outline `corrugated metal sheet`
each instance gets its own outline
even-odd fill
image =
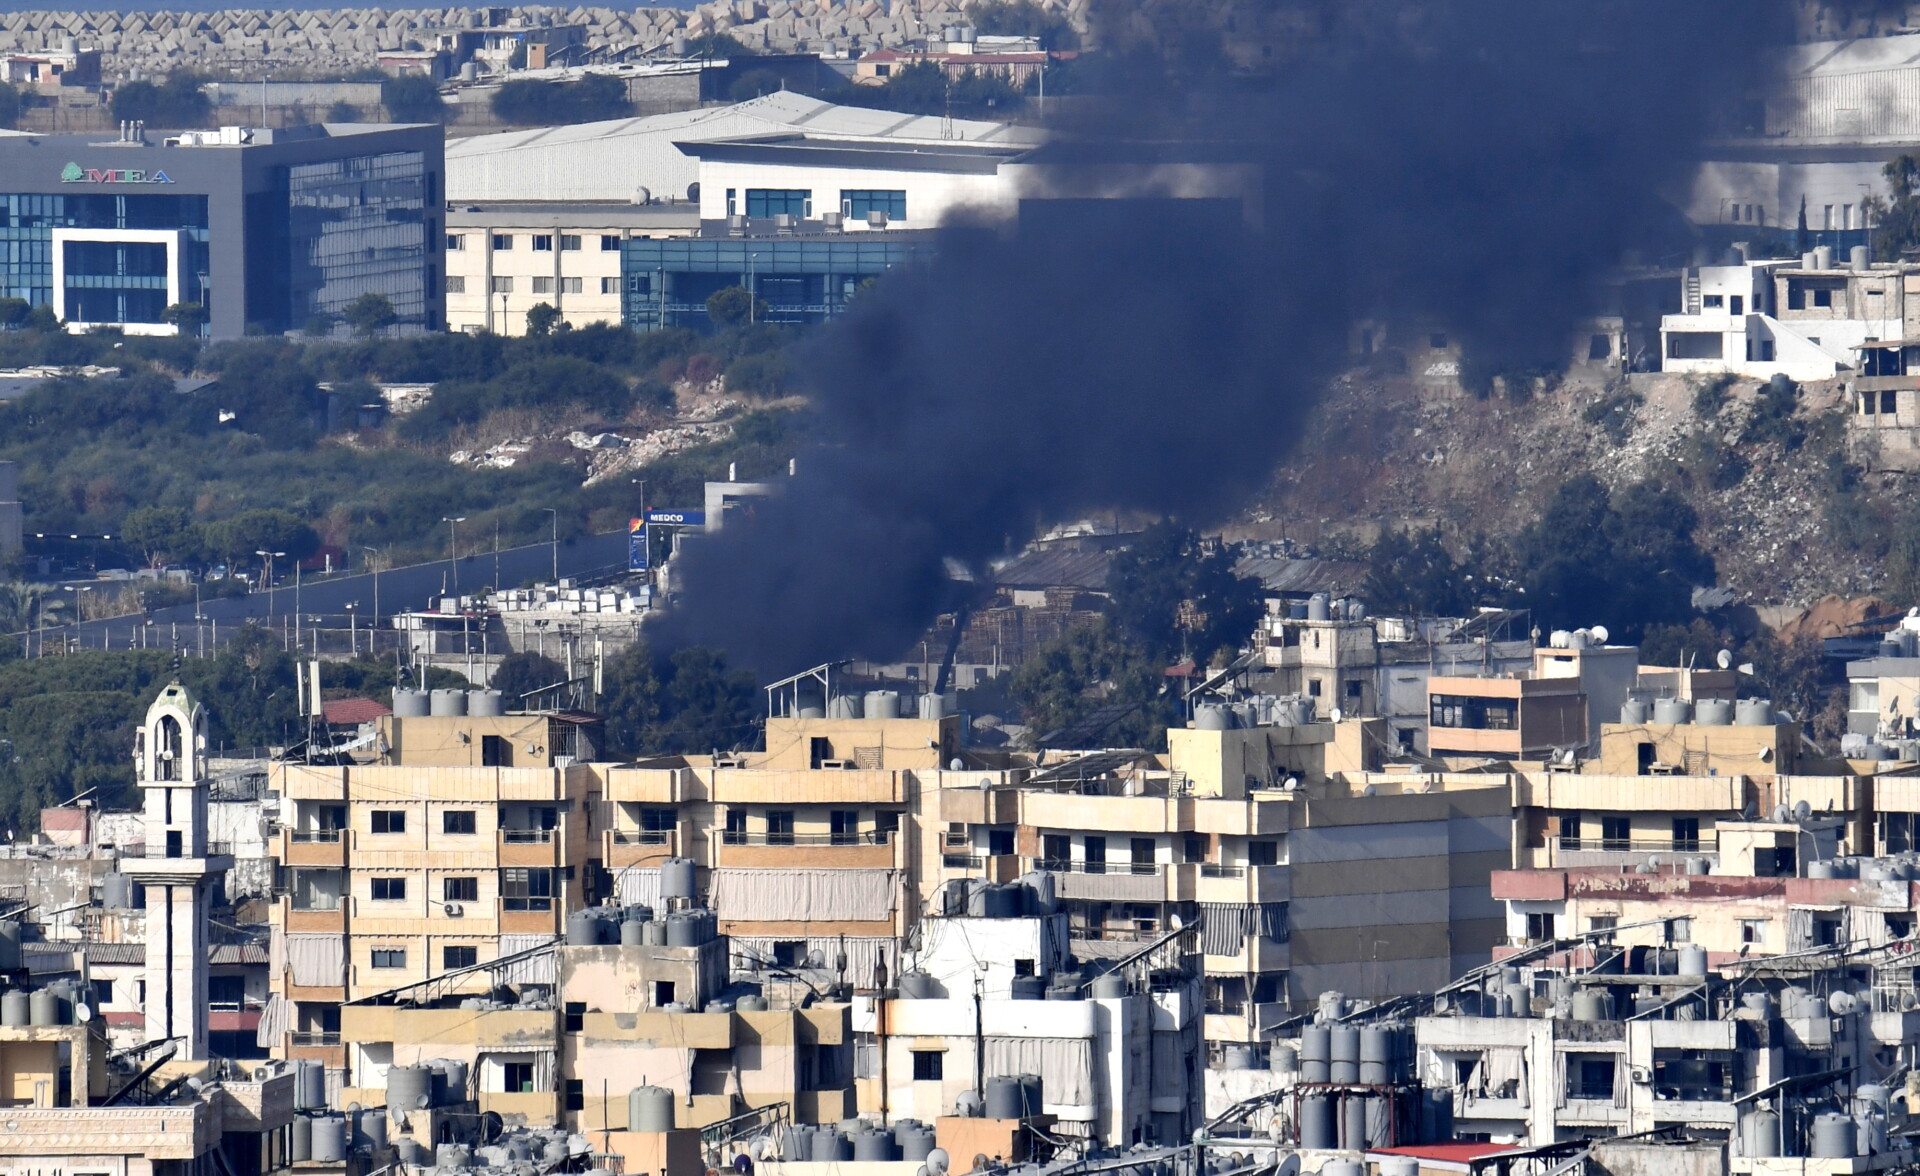
[[[1781,99],[1769,104],[1767,115],[1767,134],[1797,138],[1833,139],[1910,137],[1920,133],[1920,68],[1907,67],[1837,75],[1819,75],[1789,79]]]
[[[1271,593],[1306,595],[1325,590],[1336,595],[1360,591],[1365,585],[1368,569],[1366,564],[1358,562],[1257,556],[1247,556],[1237,561],[1234,571],[1240,576],[1258,579]]]
[[[1075,587],[1098,591],[1105,591],[1115,552],[1109,551],[1090,551],[1062,548],[1027,552],[1001,568],[995,575],[995,583],[1004,587],[1029,588]]]

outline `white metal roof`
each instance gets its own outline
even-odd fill
[[[450,201],[627,201],[642,187],[656,198],[686,198],[688,187],[698,179],[698,161],[678,150],[673,143],[727,139],[778,131],[837,138],[860,137],[907,141],[1018,145],[1038,144],[1044,136],[1032,127],[954,119],[945,135],[942,118],[841,106],[791,92],[779,92],[730,106],[620,120],[513,131],[449,140],[446,146],[447,192]]]

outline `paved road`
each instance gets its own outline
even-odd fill
[[[240,598],[202,601],[198,611],[224,639],[249,619],[277,627],[296,612],[309,619],[319,616],[321,628],[349,628],[347,605],[352,604],[360,626],[367,625],[375,609],[375,580],[378,584],[378,608],[382,621],[396,612],[423,608],[452,590],[456,579],[454,562],[445,560],[371,573],[306,579],[297,588],[290,582]],[[169,645],[173,626],[179,626],[183,648],[194,640],[196,605],[188,604],[155,610],[148,618],[137,615],[80,623],[48,630],[45,636],[55,642],[67,637],[83,648],[123,648],[139,644],[142,629],[149,619],[148,644]],[[458,560],[457,583],[462,591],[495,586],[508,587],[551,578],[555,554],[552,544],[540,544],[468,556]],[[561,543],[557,552],[561,577],[583,576],[626,564],[627,534],[621,530]]]

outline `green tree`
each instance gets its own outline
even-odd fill
[[[166,561],[185,558],[196,545],[195,531],[186,511],[176,507],[146,506],[129,512],[120,526],[121,539],[142,551],[147,567],[158,566]]]
[[[745,354],[727,367],[725,374],[725,386],[729,392],[764,398],[777,398],[785,393],[790,373],[790,364],[784,351]]]
[[[1910,154],[1901,154],[1888,162],[1882,169],[1891,196],[1866,212],[1873,227],[1875,255],[1878,260],[1899,261],[1920,250],[1920,157]]]
[[[609,744],[621,754],[629,756],[700,753],[749,745],[758,724],[758,688],[752,674],[727,668],[723,656],[701,647],[682,648],[664,657],[638,643],[605,664],[601,709],[606,718]]]
[[[1169,520],[1148,527],[1113,561],[1108,578],[1108,616],[1116,622],[1118,635],[1134,643],[1144,655],[1166,664],[1184,655],[1203,662],[1237,650],[1246,643],[1264,608],[1264,590],[1257,580],[1238,576],[1233,569],[1238,550],[1230,545],[1206,542],[1193,531]]]
[[[163,321],[176,327],[181,333],[186,335],[197,334],[200,328],[209,321],[208,308],[201,302],[183,302],[169,305],[162,312]]]
[[[1165,728],[1177,718],[1176,699],[1164,676],[1162,662],[1145,656],[1137,645],[1124,637],[1111,617],[1078,628],[1037,649],[1013,675],[1008,690],[1036,744],[1050,743],[1049,736],[1068,736],[1066,741],[1078,744],[1075,728],[1102,745],[1153,748],[1163,745]]]
[[[0,129],[10,129],[16,127],[22,108],[22,101],[19,91],[8,83],[0,82]]]
[[[526,312],[526,334],[532,337],[545,337],[553,334],[557,326],[563,325],[561,312],[550,304],[542,302],[532,307]]]
[[[210,550],[226,558],[230,565],[243,566],[256,558],[254,553],[261,550],[286,553],[278,566],[285,569],[287,560],[300,561],[310,557],[319,546],[318,535],[300,518],[288,511],[276,509],[253,509],[202,527],[204,542]]]
[[[0,329],[13,329],[25,324],[32,305],[25,299],[10,297],[0,297]]]
[[[123,84],[115,90],[111,103],[115,120],[141,121],[153,128],[192,128],[206,125],[210,121],[211,103],[202,88],[207,80],[190,72],[174,75],[159,85],[146,81],[136,81]]]
[[[1604,622],[1614,635],[1631,642],[1649,625],[1685,622],[1690,619],[1692,588],[1714,583],[1714,562],[1694,543],[1695,512],[1677,493],[1652,482],[1635,483],[1614,497],[1596,478],[1583,474],[1561,484],[1536,523],[1513,540],[1514,575],[1525,589],[1527,603],[1542,626],[1583,627]]]
[[[508,709],[519,709],[523,699],[537,691],[565,682],[567,677],[564,667],[551,659],[531,651],[522,651],[507,655],[501,659],[489,680],[489,687],[505,694]]]
[[[31,307],[22,325],[29,330],[45,334],[59,334],[64,332],[64,325],[51,307],[43,304]]]
[[[384,328],[395,324],[399,319],[391,300],[384,295],[374,292],[360,294],[341,311],[341,317],[361,338],[369,337]]]
[[[381,81],[381,103],[392,120],[403,123],[428,123],[444,121],[447,111],[446,105],[437,85],[428,77],[418,74],[405,74]]]
[[[685,56],[689,58],[726,59],[755,56],[756,52],[730,34],[722,31],[698,35],[687,39]]]
[[[1036,37],[1043,48],[1050,50],[1075,48],[1077,37],[1070,21],[1063,12],[1047,8],[1033,0],[977,0],[965,8],[968,19],[979,33],[988,35]]]
[[[1366,600],[1375,610],[1433,616],[1464,616],[1476,603],[1472,577],[1450,554],[1436,528],[1384,532],[1369,551]]]
[[[765,308],[765,303],[753,298],[745,288],[738,286],[729,286],[718,290],[707,299],[706,305],[709,318],[716,326],[729,327],[738,325],[749,320],[750,314],[756,319]]]

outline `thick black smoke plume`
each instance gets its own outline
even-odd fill
[[[1104,10],[1100,36],[1132,68],[1119,99],[1095,110],[1061,158],[1241,158],[1259,169],[1258,229],[1234,215],[1183,215],[1170,205],[1061,206],[1017,232],[950,229],[932,266],[894,274],[817,342],[806,367],[825,442],[757,519],[691,551],[662,638],[714,645],[770,677],[843,655],[893,658],[915,641],[948,599],[948,561],[975,566],[1025,543],[1045,524],[1115,508],[1218,521],[1261,485],[1294,442],[1298,420],[1344,356],[1350,327],[1361,316],[1426,317],[1459,336],[1472,352],[1518,366],[1563,361],[1600,276],[1630,249],[1671,241],[1685,227],[1659,198],[1762,81],[1767,51],[1787,38],[1786,5],[1745,0],[1396,0],[1302,0],[1253,6],[1282,47],[1265,81],[1194,61],[1189,45],[1219,43],[1201,4],[1134,1]]]

